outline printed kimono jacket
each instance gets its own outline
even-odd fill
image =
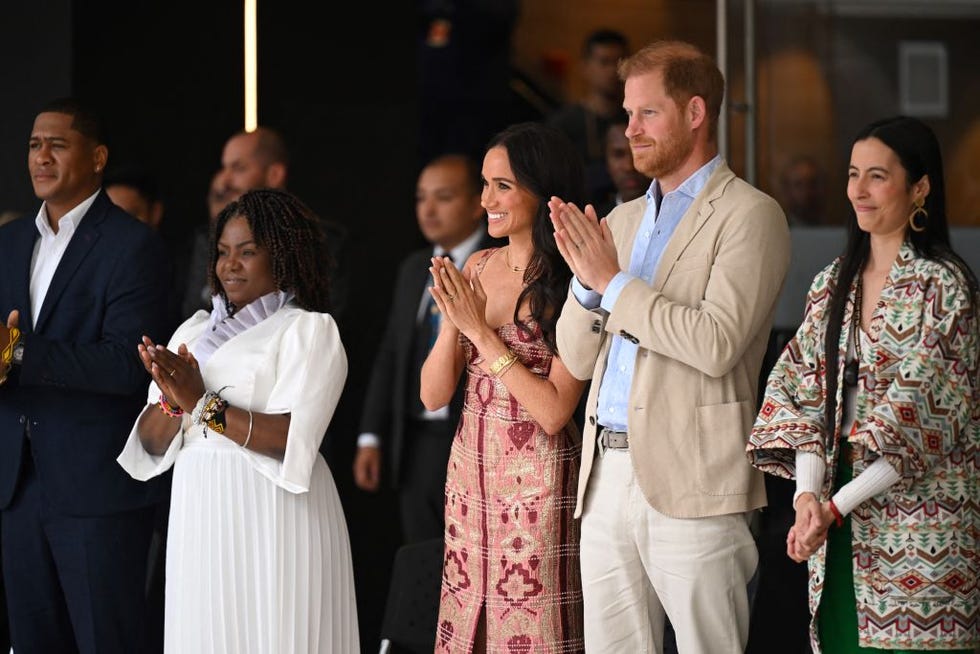
[[[962,275],[939,263],[919,258],[906,242],[891,269],[870,323],[871,353],[862,353],[854,430],[848,435],[840,435],[843,412],[843,363],[839,367],[836,420],[831,430],[825,424],[825,362],[823,346],[829,302],[840,259],[816,275],[809,291],[805,319],[772,370],[747,449],[752,464],[768,473],[794,479],[796,449],[822,455],[826,464],[821,500],[831,496],[837,469],[838,438],[847,438],[855,453],[854,476],[882,455],[902,476],[889,490],[862,503],[852,514],[853,571],[860,646],[889,649],[966,649],[980,645],[978,634],[978,530],[980,526],[980,430],[977,381],[978,325]],[[825,574],[826,543],[809,560],[810,642],[818,653],[817,616]],[[837,355],[844,362],[855,292],[852,284]]]

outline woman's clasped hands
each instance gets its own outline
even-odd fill
[[[171,406],[178,406],[189,413],[206,391],[197,361],[184,344],[179,345],[177,353],[172,352],[162,345],[155,344],[145,335],[142,343],[138,345],[139,354],[144,366]]]
[[[434,284],[430,291],[439,309],[448,322],[471,340],[475,341],[479,330],[487,328],[485,316],[487,297],[478,275],[458,270],[448,257],[433,257],[430,271]]]

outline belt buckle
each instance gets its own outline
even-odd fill
[[[601,452],[608,449],[628,449],[628,437],[625,432],[619,432],[603,427],[600,433],[600,437],[599,439]],[[617,444],[613,444],[613,435],[619,436],[620,437],[615,439]],[[622,440],[625,440],[625,444],[621,445]]]

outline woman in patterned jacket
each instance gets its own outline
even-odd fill
[[[787,552],[792,559],[809,563],[810,638],[814,652],[841,654],[864,651],[971,651],[980,644],[978,636],[978,530],[980,526],[980,425],[978,421],[978,280],[949,244],[940,150],[933,132],[917,119],[897,117],[877,121],[862,129],[853,143],[846,190],[852,205],[845,252],[816,276],[810,289],[803,323],[773,368],[747,450],[751,463],[768,473],[796,479],[795,522],[787,537]]]

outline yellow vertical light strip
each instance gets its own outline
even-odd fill
[[[258,125],[257,102],[257,28],[256,24],[257,0],[245,0],[244,5],[244,77],[245,123],[244,127],[246,131],[254,131]]]

